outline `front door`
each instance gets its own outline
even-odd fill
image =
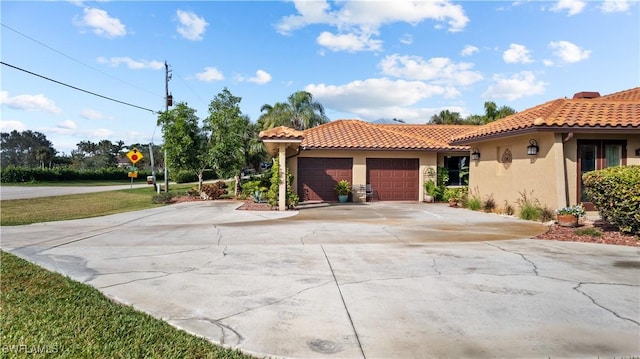
[[[578,195],[581,202],[587,210],[594,210],[595,208],[585,193],[582,179],[582,175],[590,171],[602,169],[608,167],[626,165],[626,141],[619,141],[611,140],[607,141],[599,140],[585,140],[583,141],[578,141]]]

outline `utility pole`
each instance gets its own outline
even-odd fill
[[[171,77],[169,66],[165,60],[165,111],[168,112],[170,106],[172,106],[172,96],[169,92],[168,84]],[[164,173],[165,191],[168,192],[169,190],[168,167],[167,164],[167,154],[166,145],[165,143],[164,158]]]

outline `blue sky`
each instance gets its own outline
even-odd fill
[[[294,91],[307,90],[324,105],[329,119],[357,118],[369,121],[396,118],[411,123],[426,123],[432,115],[446,109],[466,115],[484,113],[483,102],[492,101],[520,111],[556,98],[569,97],[579,91],[598,91],[605,94],[640,86],[640,7],[637,1],[405,1],[401,0],[332,2],[319,1],[4,1],[0,2],[1,20],[1,58],[4,63],[95,93],[151,110],[144,110],[83,93],[2,64],[1,69],[1,131],[32,130],[44,133],[58,151],[69,154],[81,140],[122,140],[126,143],[162,143],[162,132],[156,127],[157,111],[164,110],[164,61],[168,61],[172,76],[168,86],[175,102],[186,102],[201,119],[207,117],[209,102],[226,87],[242,99],[241,110],[256,122],[262,105],[283,101]]]

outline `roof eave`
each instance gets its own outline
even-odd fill
[[[450,144],[455,145],[467,145],[484,141],[504,138],[517,136],[535,132],[562,132],[585,133],[612,134],[620,134],[621,129],[625,131],[624,134],[640,134],[640,126],[574,126],[565,125],[561,126],[536,126],[484,135],[483,135],[451,141]]]

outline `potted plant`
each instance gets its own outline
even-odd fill
[[[435,201],[435,197],[437,193],[437,187],[434,181],[433,180],[429,180],[424,183],[424,188],[425,192],[424,197],[424,202],[431,203]]]
[[[347,202],[349,194],[351,193],[351,186],[348,180],[340,180],[335,186],[334,188],[338,195],[339,203],[343,203]]]
[[[458,206],[458,202],[460,199],[458,190],[453,188],[448,188],[448,187],[444,189],[443,197],[448,199],[449,205],[451,207],[456,207]]]
[[[578,224],[578,219],[586,215],[586,212],[582,204],[576,204],[578,205],[565,207],[556,210],[557,216],[557,221],[558,225],[566,227],[576,227]]]

